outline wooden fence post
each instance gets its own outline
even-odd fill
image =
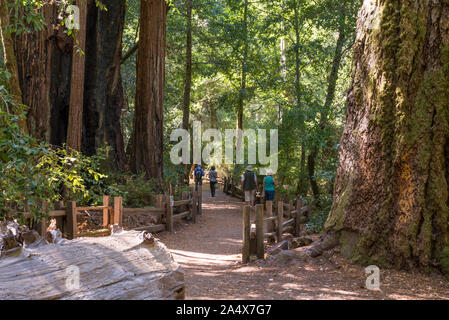
[[[278,242],[281,242],[282,240],[283,226],[282,228],[283,212],[283,202],[281,201],[278,202],[277,223],[277,234]]]
[[[294,232],[295,236],[299,236],[300,232],[300,228],[301,228],[300,222],[301,212],[298,210],[297,209],[295,216],[295,221]]]
[[[192,209],[192,219],[194,223],[196,223],[196,219],[198,206],[198,192],[196,191],[193,192]]]
[[[264,213],[263,206],[262,204],[258,204],[257,206],[256,204],[256,248],[257,258],[260,259],[264,259],[264,233],[265,235],[264,228]]]
[[[288,217],[290,218],[292,217],[292,213],[291,213],[293,210],[293,202],[294,201],[290,200],[288,206]]]
[[[123,210],[122,201],[122,197],[114,197],[113,216],[113,224],[118,224],[120,228],[122,226]]]
[[[301,227],[300,223],[301,209],[303,206],[303,200],[299,198],[296,201],[295,208],[296,212],[295,217],[295,221],[294,230],[295,236],[299,236]]]
[[[265,216],[268,217],[272,217],[273,215],[273,203],[271,200],[267,200],[265,204],[266,206],[266,212]],[[267,222],[267,232],[274,232],[275,230],[275,221],[273,220],[271,220]]]
[[[242,250],[242,263],[246,263],[250,261],[250,230],[251,226],[250,219],[250,207],[248,206],[244,206],[243,209],[243,229]]]
[[[156,200],[155,208],[163,208],[164,206],[164,196],[163,194],[159,194],[155,196]],[[158,219],[157,223],[160,224],[162,223],[162,216],[161,214],[158,218]]]
[[[167,196],[166,199],[166,217],[165,215],[166,221],[166,230],[171,233],[173,232],[173,207],[171,201],[171,196]]]
[[[72,240],[72,239],[76,238],[78,231],[77,223],[77,219],[76,202],[74,201],[69,201],[67,202],[66,211],[66,217],[67,231],[67,235],[68,239]]]
[[[164,196],[163,194],[159,194],[155,196],[156,200],[156,202],[155,207],[159,208],[163,207],[164,200]]]
[[[198,185],[198,208],[197,213],[198,215],[202,215],[202,185]]]
[[[181,195],[181,199],[184,200],[188,200],[189,198],[189,193],[187,191],[183,191]],[[190,208],[188,204],[186,205],[184,207],[184,204],[181,208],[181,212],[188,210],[189,212],[190,210]],[[184,210],[185,208],[186,210]]]
[[[109,223],[109,208],[104,208],[103,211],[103,227],[106,228],[108,227]],[[110,197],[106,195],[104,195],[103,198],[103,206],[105,207],[109,207]]]
[[[301,199],[297,199],[296,204],[296,208],[295,208],[298,212],[303,206],[303,200]]]
[[[61,230],[63,233],[64,227],[64,221],[65,217],[63,216],[59,216],[61,217],[55,217],[56,221],[56,225],[57,229]],[[54,204],[55,211],[56,210],[61,210],[64,206],[64,202],[62,201],[56,201]]]
[[[47,230],[47,218],[44,216],[42,216],[42,218],[40,224],[40,235],[45,238]],[[43,201],[42,206],[43,215],[47,214],[48,203]]]

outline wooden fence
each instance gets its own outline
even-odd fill
[[[283,234],[289,233],[297,237],[305,228],[305,224],[312,209],[311,205],[305,206],[301,198],[295,201],[291,200],[286,203],[279,200],[279,194],[276,194],[275,201],[264,201],[261,196],[256,196],[256,209],[255,221],[251,221],[250,216],[251,207],[247,206],[243,207],[243,239],[242,262],[248,262],[251,255],[257,255],[259,259],[264,259],[264,239],[280,242],[283,240]],[[223,191],[227,194],[242,200],[244,199],[244,193],[241,188],[241,184],[235,184],[232,178],[225,178],[223,184]]]
[[[276,206],[277,210],[273,210],[273,201],[266,201],[265,206],[262,204],[255,205],[255,220],[251,222],[250,215],[250,206],[243,207],[243,233],[242,256],[242,261],[245,263],[250,260],[250,256],[255,255],[260,259],[264,259],[264,239],[275,239],[279,242],[283,240],[283,233],[289,233],[295,236],[299,236],[300,232],[304,230],[304,224],[307,220],[307,214],[310,212],[311,206],[303,206],[302,200],[297,200],[293,207],[293,200],[286,204],[279,200]]]
[[[154,233],[164,231],[173,232],[174,222],[184,218],[196,222],[197,215],[201,213],[202,202],[198,191],[189,192],[182,193],[182,200],[174,201],[172,196],[156,195],[156,206],[151,208],[123,208],[122,201],[122,197],[115,197],[111,200],[109,196],[103,196],[103,202],[102,206],[93,206],[89,207],[77,206],[76,201],[67,201],[65,205],[61,202],[55,204],[56,210],[49,211],[48,215],[42,219],[38,226],[38,230],[41,236],[45,236],[47,230],[49,218],[55,218],[57,228],[61,230],[68,239],[73,239],[87,234],[79,234],[78,229],[78,215],[82,214],[82,211],[98,211],[102,212],[102,225],[106,231],[112,225],[123,226],[123,217],[137,215],[149,215],[157,217],[157,224],[132,229],[139,231],[148,231]],[[28,212],[23,213],[25,218],[31,218],[31,214]]]

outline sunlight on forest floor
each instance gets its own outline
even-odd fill
[[[241,214],[242,202],[219,191],[216,198],[210,198],[208,190],[203,190],[203,215],[198,217],[196,224],[179,224],[175,226],[175,234],[163,233],[158,236],[168,247],[176,260],[185,271],[186,299],[348,299],[449,299],[449,283],[440,275],[411,274],[403,271],[381,270],[381,291],[370,291],[365,288],[366,276],[362,267],[348,264],[340,257],[338,258],[339,266],[334,265],[323,259],[319,258],[304,262],[299,260],[286,264],[278,260],[255,261],[248,264],[241,264],[242,219]]]

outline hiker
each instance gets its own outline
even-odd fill
[[[215,197],[215,186],[217,182],[217,179],[218,175],[216,170],[215,172],[215,166],[211,166],[211,172],[210,170],[208,175],[209,177],[210,183],[211,197]]]
[[[275,182],[273,176],[271,172],[270,171],[264,179],[263,184],[263,188],[265,195],[265,200],[268,201],[272,201],[274,200],[275,188]]]
[[[247,166],[245,173],[242,176],[241,181],[242,185],[242,189],[244,192],[245,201],[248,205],[254,206],[255,198],[255,192],[258,187],[257,179],[256,175],[253,171],[251,166]]]
[[[197,166],[194,170],[195,187],[195,191],[198,191],[198,185],[202,186],[202,179],[204,175],[204,171],[201,166],[201,164],[197,164]]]

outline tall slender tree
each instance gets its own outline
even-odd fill
[[[163,111],[165,67],[166,23],[166,18],[168,7],[165,0],[141,0],[140,9],[140,19],[139,46],[137,56],[136,92],[133,137],[130,164],[133,171],[137,173],[144,172],[148,178],[161,178],[163,174]]]
[[[86,39],[87,9],[87,0],[79,0],[75,2],[79,9],[79,30],[76,31],[75,44],[73,51],[70,94],[70,100],[67,135],[67,146],[77,151],[81,151],[83,120],[84,93],[85,75],[85,61]]]
[[[189,125],[191,96],[192,76],[192,0],[186,0],[186,38],[185,71],[184,93],[183,106],[183,115],[182,128],[189,131]],[[186,184],[189,184],[190,165],[186,164],[185,169],[184,179]]]
[[[243,44],[243,51],[241,59],[241,78],[239,96],[238,100],[237,119],[237,129],[243,129],[243,123],[244,105],[246,96],[247,84],[248,47],[248,0],[244,0],[243,9],[244,7],[242,26],[243,24],[243,36],[242,40]]]
[[[188,130],[189,126],[190,106],[191,93],[192,71],[192,0],[186,0],[186,38],[185,71],[184,93],[183,106],[183,120],[182,125],[183,129]]]

